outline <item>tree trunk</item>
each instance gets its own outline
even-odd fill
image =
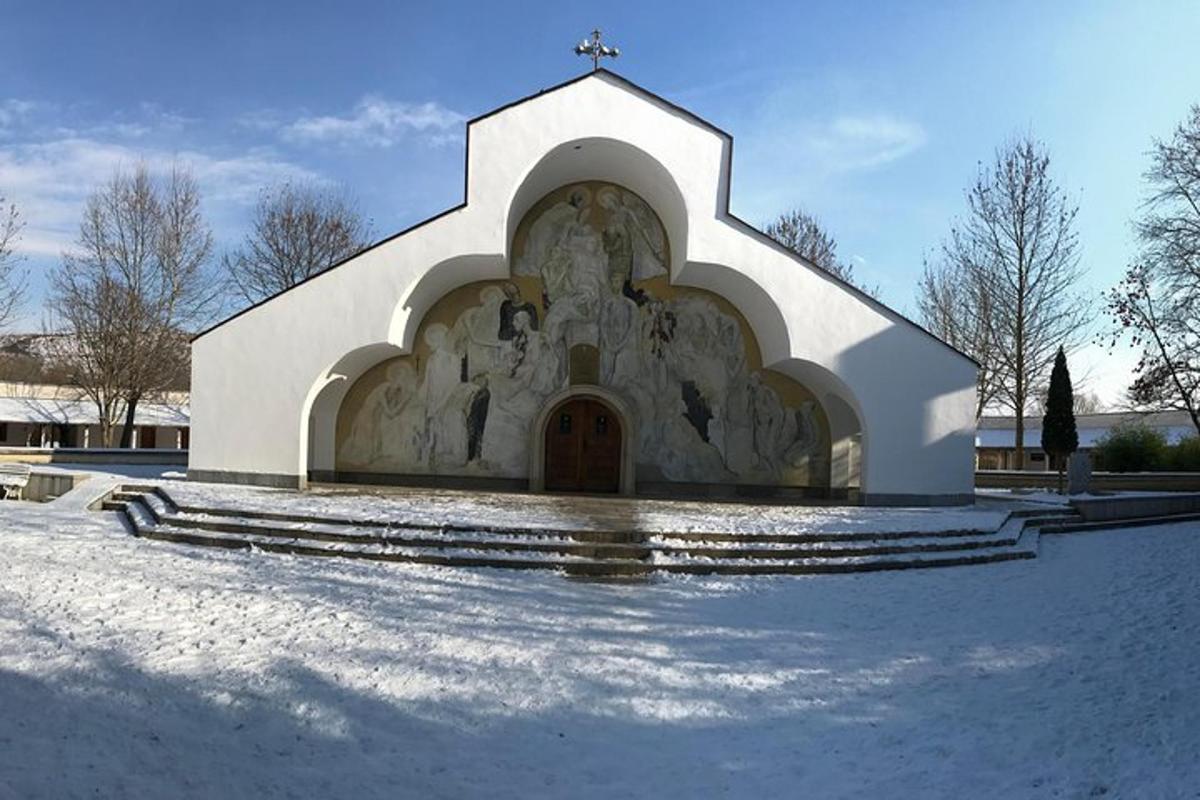
[[[1024,423],[1023,414],[1018,412],[1016,417],[1015,436],[1015,460],[1016,462],[1015,469],[1019,470],[1023,470],[1024,462],[1024,447],[1023,443],[1024,427]]]
[[[123,449],[128,449],[132,447],[132,440],[134,429],[134,423],[136,408],[140,399],[136,394],[127,399],[124,427],[123,426],[119,447]]]

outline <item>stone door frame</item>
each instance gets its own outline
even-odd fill
[[[534,492],[545,492],[545,434],[547,425],[554,411],[566,401],[578,398],[594,399],[609,407],[617,416],[621,426],[621,461],[618,485],[618,495],[631,496],[635,495],[635,451],[637,440],[635,418],[625,402],[612,392],[600,386],[589,384],[578,384],[559,392],[547,399],[532,426],[529,451],[530,456],[529,489]]]

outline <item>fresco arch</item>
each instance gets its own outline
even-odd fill
[[[630,493],[640,484],[652,492],[759,493],[771,489],[821,495],[830,485],[829,423],[820,398],[800,382],[766,366],[756,331],[778,325],[765,318],[752,325],[733,300],[704,288],[675,283],[670,274],[676,240],[654,206],[626,187],[607,180],[587,180],[555,187],[530,205],[514,228],[506,276],[457,285],[430,303],[431,289],[421,289],[428,308],[418,322],[414,313],[405,321],[402,354],[373,365],[350,384],[321,395],[340,403],[330,448],[314,450],[314,458],[326,464],[332,451],[334,474],[394,474],[399,482],[415,475],[489,481],[514,488],[544,487],[544,475],[528,465],[542,455],[537,419],[551,396],[577,386],[600,387],[621,401],[624,435],[636,436],[621,454],[633,464],[622,471],[622,488]],[[442,274],[478,272],[478,264],[464,260]],[[321,402],[323,430],[329,430],[327,404]]]

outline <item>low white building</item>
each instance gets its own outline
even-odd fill
[[[76,387],[8,382],[0,382],[0,447],[61,448],[97,448],[102,447],[97,409],[91,401],[84,398]],[[144,449],[187,449],[189,442],[189,413],[186,392],[172,394],[168,402],[140,403],[135,412],[132,447]],[[116,434],[119,440],[123,426],[118,426]]]
[[[977,467],[984,470],[1052,470],[1052,465],[1041,445],[1042,417],[1026,417],[1023,440],[1025,451],[1023,464],[1018,464],[1016,459],[1015,416],[997,416],[980,418],[976,435]],[[1076,415],[1076,422],[1080,451],[1087,452],[1118,426],[1138,424],[1160,432],[1169,444],[1176,444],[1182,439],[1198,435],[1187,411],[1160,411],[1156,412],[1116,412]]]
[[[463,202],[200,334],[193,342],[191,478],[302,488],[310,480],[677,495],[763,495],[841,497],[872,503],[960,503],[972,500],[976,363],[893,310],[794,254],[729,212],[733,137],[681,108],[601,69],[469,121]]]

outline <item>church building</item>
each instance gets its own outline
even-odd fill
[[[311,481],[662,496],[828,498],[871,504],[959,504],[973,499],[976,363],[884,305],[794,254],[729,212],[732,137],[703,120],[602,68],[468,122],[464,202],[204,331],[192,343],[190,479],[300,488]]]

